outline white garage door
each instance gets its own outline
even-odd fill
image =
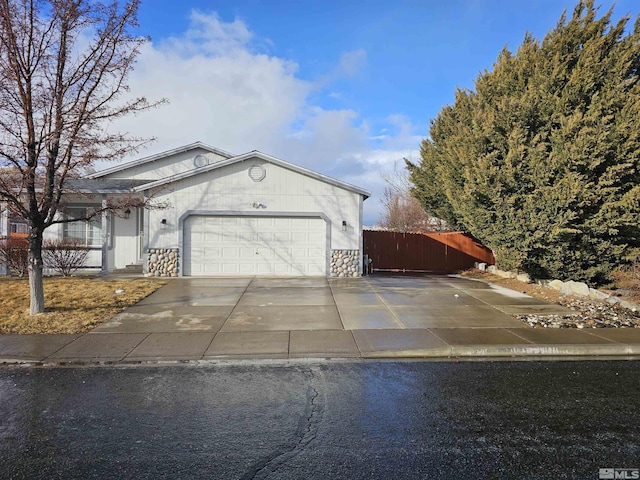
[[[191,216],[184,223],[184,250],[185,254],[183,274],[189,276],[230,275],[326,275],[326,224],[322,218],[223,216]]]

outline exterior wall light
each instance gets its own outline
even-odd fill
[[[347,222],[348,221],[344,220],[342,222],[342,231],[347,231]]]
[[[131,212],[130,208],[127,208],[124,212],[124,219],[128,220],[130,218]]]

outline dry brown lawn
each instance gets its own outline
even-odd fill
[[[0,278],[0,333],[8,333],[29,334],[34,333],[61,334],[82,333],[107,320],[127,307],[139,301],[153,292],[166,283],[161,281],[141,279],[129,280],[106,280],[83,277],[74,277],[70,278],[54,277],[44,279],[45,304],[46,312],[35,316],[29,315],[29,284],[26,278],[10,278]],[[124,290],[124,293],[117,294],[115,290]]]

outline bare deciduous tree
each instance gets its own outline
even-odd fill
[[[137,150],[146,140],[115,132],[109,132],[109,122],[123,116],[152,108],[162,102],[151,103],[144,98],[122,99],[128,87],[126,82],[140,48],[147,39],[133,35],[130,30],[137,25],[138,0],[123,3],[113,0],[104,3],[92,0],[0,0],[0,169],[0,202],[29,222],[29,275],[31,296],[30,313],[36,314],[44,311],[44,295],[42,283],[42,254],[43,232],[53,224],[68,221],[58,215],[63,196],[73,191],[70,182],[97,161],[118,159]],[[102,211],[126,207],[121,201],[119,205],[103,205]]]
[[[410,182],[408,178],[408,173],[405,169],[400,170],[396,163],[393,170],[383,173],[382,176],[386,184],[382,199],[383,209],[382,215],[378,222],[380,227],[399,232],[416,233],[447,230],[446,222],[431,216],[423,209],[419,201],[410,194]]]

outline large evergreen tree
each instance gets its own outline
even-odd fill
[[[500,267],[525,271],[537,277],[553,277],[603,283],[613,269],[640,253],[640,16],[631,31],[627,33],[628,17],[612,25],[610,10],[599,19],[592,0],[578,3],[569,21],[565,14],[541,43],[528,34],[514,55],[506,49],[500,53],[492,71],[481,73],[475,83],[475,90],[457,90],[454,105],[445,107],[431,124],[430,137],[422,142],[420,165],[408,164],[414,186],[412,192],[429,212],[467,230],[494,250]]]

